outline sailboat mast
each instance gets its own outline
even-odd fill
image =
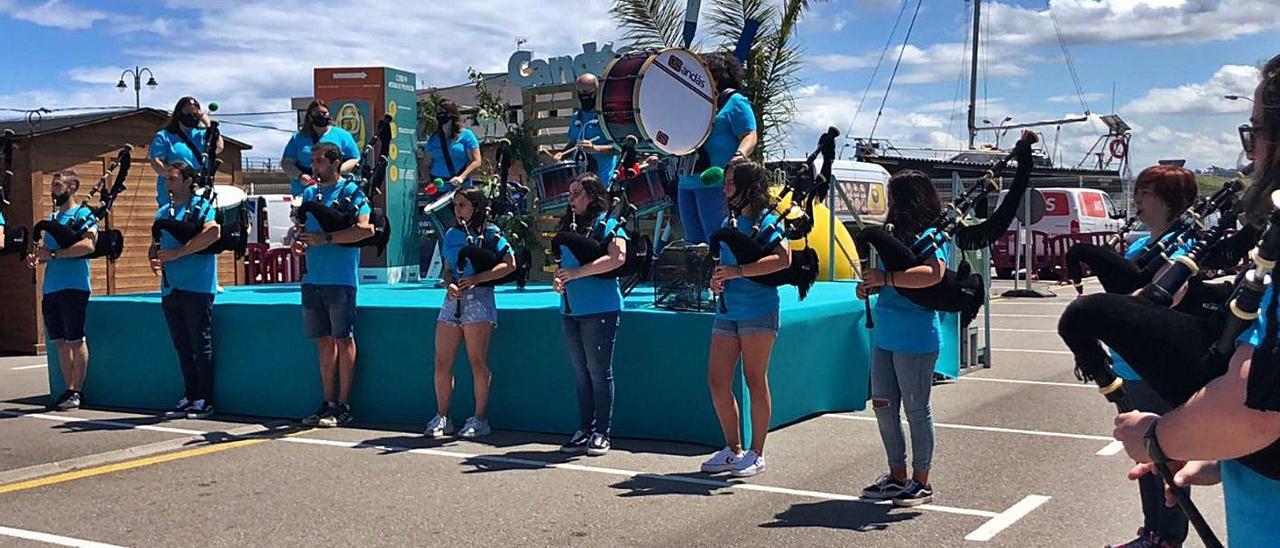
[[[970,150],[974,149],[977,132],[976,121],[976,101],[978,70],[979,38],[980,26],[981,0],[973,0],[974,4],[972,39],[972,50],[969,105],[968,106],[968,129],[969,135],[968,146]]]

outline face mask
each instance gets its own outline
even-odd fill
[[[182,113],[179,117],[179,121],[181,125],[191,128],[197,127],[200,119],[196,115],[187,113]]]
[[[64,205],[69,201],[70,197],[70,193],[61,194],[51,193],[51,197],[55,206],[60,207]]]
[[[580,93],[578,97],[580,101],[581,110],[586,111],[593,111],[596,104],[596,97],[594,93],[586,94]]]
[[[318,127],[327,127],[331,124],[332,120],[330,116],[318,116],[313,119],[313,124]]]
[[[447,113],[437,113],[436,118],[437,124],[443,127],[449,125],[452,121],[452,117]]]

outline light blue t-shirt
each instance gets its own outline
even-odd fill
[[[358,286],[358,272],[360,256],[360,248],[343,246],[338,244],[326,243],[309,247],[306,252],[307,272],[303,277],[302,284]],[[331,207],[341,198],[350,195],[354,196],[353,204],[358,204],[358,215],[368,215],[371,211],[367,199],[356,183],[347,178],[331,186],[313,185],[303,191],[302,198],[303,202],[318,200]],[[325,231],[312,215],[307,215],[306,231],[319,233]]]
[[[1220,464],[1226,511],[1227,534],[1231,548],[1271,547],[1276,545],[1275,519],[1280,513],[1280,482],[1265,477],[1234,460],[1224,460]]]
[[[297,131],[291,138],[287,144],[282,155],[282,159],[292,159],[301,167],[309,169],[312,167],[312,149],[316,142],[307,132]],[[327,142],[337,146],[341,154],[343,162],[354,159],[359,160],[361,156],[360,149],[351,133],[341,127],[330,126],[324,135],[320,136],[319,142],[323,143]],[[291,181],[291,195],[296,196],[301,196],[305,187],[296,179]]]
[[[564,308],[564,298],[561,303],[561,314],[573,316],[581,316],[622,310],[623,301],[618,280],[614,278],[605,278],[594,276],[588,276],[567,282],[565,291],[572,313],[568,315]],[[574,268],[582,265],[566,246],[561,246],[561,260],[563,268]],[[625,240],[629,239],[623,227],[617,227],[615,237]],[[593,226],[601,221],[605,214],[601,214],[592,222]]]
[[[722,314],[717,306],[716,319],[732,321],[746,321],[753,320],[778,311],[780,306],[778,288],[759,283],[744,277],[728,280],[720,297],[724,300],[726,312]],[[778,244],[787,245],[785,238],[776,223],[777,215],[773,213],[765,213],[766,218],[760,223],[763,240],[769,242],[768,247],[772,248]],[[720,242],[720,265],[732,266],[740,264],[727,243]],[[737,230],[744,234],[750,234],[756,223],[755,219],[744,217],[738,219]],[[721,226],[729,226],[731,220],[727,217]]]
[[[194,293],[215,294],[217,285],[217,270],[216,255],[195,253],[164,264],[161,285],[162,295],[168,295],[175,289]],[[193,196],[189,202],[178,204],[170,203],[160,208],[155,216],[156,220],[167,219],[186,219],[189,211],[193,204],[197,209],[204,208],[201,224],[215,221],[216,208],[206,206],[205,200],[198,196]],[[167,231],[161,230],[160,249],[169,250],[181,248],[183,244]]]
[[[757,129],[756,121],[753,109],[748,99],[741,92],[732,96],[720,109],[714,119],[711,133],[703,146],[706,151],[711,166],[727,166],[738,146],[741,136]],[[691,189],[703,187],[698,174],[681,176],[679,189]],[[713,187],[723,185],[723,181],[718,185],[709,185]]]
[[[1140,377],[1137,373],[1120,355],[1113,351],[1109,351],[1113,362],[1112,368],[1117,376],[1127,381],[1141,381]],[[1150,240],[1151,236],[1144,236],[1134,241],[1126,250],[1124,257],[1129,260],[1133,260],[1139,255]],[[1195,242],[1188,241],[1174,248],[1168,256],[1171,260],[1187,253]]]
[[[74,290],[91,291],[89,260],[84,258],[52,258],[46,265],[42,293],[48,294],[58,291],[70,289]],[[59,224],[65,225],[88,218],[91,219],[87,226],[96,226],[97,221],[88,207],[76,206],[68,210],[55,213],[49,217]],[[45,233],[43,240],[46,247],[53,252],[61,248],[51,234]]]
[[[461,249],[467,245],[467,237],[463,230],[455,226],[446,231],[443,248],[445,260],[450,268],[456,269],[458,264],[458,256]],[[513,251],[504,235],[496,225],[488,224],[485,228],[484,240],[491,242],[496,238],[496,245],[491,248],[497,249],[497,253],[501,259],[513,254]],[[470,262],[463,269],[462,276],[470,276],[476,274],[474,266]],[[474,245],[481,245],[481,241],[477,240]]]
[[[574,115],[568,130],[568,137],[567,144],[575,145],[582,140],[590,140],[597,145],[607,144],[600,126],[598,112],[577,110]],[[597,174],[604,186],[608,188],[615,171],[619,156],[611,153],[590,153],[597,165]],[[565,156],[572,159],[572,153]]]
[[[190,139],[196,150],[192,150],[179,135],[163,129],[156,133],[148,153],[150,159],[161,159],[166,165],[178,161],[183,161],[198,171],[202,168],[201,156],[205,150],[206,128],[196,128],[194,129],[181,129]],[[166,187],[166,178],[164,174],[157,176],[157,202],[161,207],[170,202]]]
[[[449,165],[445,160],[440,137],[438,133],[433,133],[423,146],[424,152],[432,157],[431,177],[443,179],[446,183],[437,189],[438,194],[454,189],[454,185],[448,183],[449,179],[461,173],[466,167],[470,161],[469,155],[471,151],[479,148],[479,142],[473,132],[467,128],[463,128],[456,139],[452,140],[449,146],[449,151],[455,173],[450,174]]]
[[[4,218],[3,212],[0,212],[0,226],[2,226],[6,225],[5,216]]]
[[[903,296],[893,287],[886,285],[880,288],[874,311],[876,327],[874,331],[874,344],[878,348],[894,352],[925,354],[940,351],[941,341],[940,312],[917,305]],[[950,241],[936,247],[933,256],[946,265],[949,255]],[[925,231],[921,237],[932,237],[936,230],[931,228]],[[878,267],[884,268],[881,262]]]

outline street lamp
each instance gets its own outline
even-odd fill
[[[1006,116],[1002,121],[997,128],[995,149],[999,150],[1000,139],[1006,134],[1008,130],[1000,131],[1000,127],[1001,128],[1007,123],[1014,118],[1011,116]]]
[[[149,77],[145,85],[152,90],[158,85],[150,68],[140,68],[136,66],[133,70],[127,69],[123,72],[116,86],[123,93],[128,87],[125,81],[125,77],[131,75],[133,79],[133,88],[135,91],[135,108],[140,108],[140,90],[143,84],[141,82],[141,75],[144,71]]]
[[[1231,94],[1222,96],[1225,99],[1234,101],[1239,100],[1246,100],[1252,103],[1253,99],[1251,97],[1239,95]]]

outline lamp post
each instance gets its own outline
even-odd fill
[[[143,84],[141,82],[141,74],[145,72],[149,77],[145,85],[149,88],[153,89],[158,85],[150,68],[140,68],[136,66],[134,69],[126,69],[122,74],[116,86],[122,93],[129,87],[125,81],[125,76],[132,76],[133,82],[133,88],[135,92],[135,108],[140,108],[140,90]]]
[[[1008,130],[1006,129],[1002,131],[999,129],[1014,118],[1011,116],[1006,116],[1002,121],[997,127],[996,134],[996,149],[999,150],[1000,139],[1006,134]]]
[[[1223,95],[1224,100],[1225,99],[1234,101],[1239,100],[1246,100],[1252,103],[1254,101],[1251,97],[1240,95],[1233,94]]]

